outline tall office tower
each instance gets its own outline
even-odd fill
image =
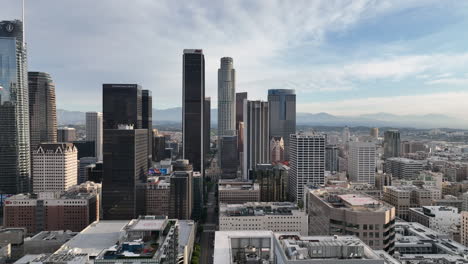
[[[269,137],[282,137],[284,141],[285,148],[284,159],[289,161],[289,143],[290,135],[296,133],[296,98],[295,91],[291,89],[271,89],[268,91],[269,113]]]
[[[121,125],[118,129],[104,129],[104,143],[103,148],[104,152],[103,169],[103,199],[102,203],[105,220],[119,220],[132,219],[144,214],[145,203],[138,203],[138,195],[143,193],[138,192],[139,185],[146,182],[148,168],[147,165],[147,129],[134,129],[130,126]]]
[[[384,157],[385,159],[393,157],[399,157],[400,155],[400,149],[401,145],[400,138],[400,132],[397,130],[389,130],[384,132]]]
[[[41,143],[32,153],[33,159],[32,157],[33,193],[46,192],[60,192],[68,190],[72,186],[77,184],[78,172],[78,165],[77,160],[78,152],[72,143]]]
[[[370,136],[376,139],[378,138],[379,134],[379,128],[375,127],[377,128],[371,128],[370,131]]]
[[[96,157],[83,157],[79,159],[78,177],[77,180],[78,184],[84,183],[84,182],[88,181],[88,168],[91,168],[88,166],[92,165],[94,166],[98,160]]]
[[[192,185],[193,177],[193,168],[188,160],[177,160],[175,163],[173,168],[174,170],[170,178],[170,190],[169,213],[169,218],[172,218],[182,220],[190,219],[192,211],[193,203]]]
[[[144,192],[139,192],[138,188],[146,182],[148,167],[147,155],[148,147],[148,133],[147,129],[142,129],[142,93],[141,86],[134,84],[103,84],[103,127],[104,129],[103,138],[103,203],[104,219],[114,220],[135,218],[139,215],[144,214],[145,203],[137,202],[144,196]]]
[[[258,101],[252,101],[244,100],[244,131],[243,162],[243,179],[249,179],[249,171],[254,170],[257,164],[263,164],[270,163],[269,156],[269,121],[268,114],[269,107],[268,102]]]
[[[102,113],[98,112],[86,112],[86,140],[89,141],[94,141],[95,143],[95,153],[98,160],[102,160],[103,158],[102,148],[103,142],[103,117]]]
[[[56,107],[55,86],[49,74],[42,72],[28,72],[29,100],[29,111],[30,133],[30,141],[31,149],[33,150],[41,143],[46,142],[53,143],[57,142],[57,126]]]
[[[325,152],[326,155],[325,168],[326,171],[337,172],[338,170],[338,154],[339,150],[337,146],[335,145],[326,145]]]
[[[10,194],[14,194],[24,192],[28,192],[30,183],[30,172],[31,168],[30,149],[29,102],[27,76],[27,71],[26,46],[24,40],[23,23],[17,19],[13,21],[1,21],[0,24],[0,189],[3,193]]]
[[[220,162],[222,173],[221,179],[231,179],[237,177],[238,161],[237,142],[237,135],[231,136],[223,136],[218,140],[220,145],[219,150],[221,151],[220,155],[221,159]]]
[[[153,150],[152,157],[153,161],[158,162],[164,159],[164,154],[166,147],[166,139],[163,135],[159,134],[158,130],[157,129],[153,129],[153,134],[152,145],[153,143],[152,152]]]
[[[57,142],[71,142],[76,140],[76,129],[74,128],[66,127],[62,127],[57,129]]]
[[[285,160],[284,158],[285,148],[284,141],[282,137],[272,137],[270,141],[270,162],[274,164],[279,163]]]
[[[185,49],[183,56],[183,105],[182,122],[183,134],[182,138],[183,144],[182,158],[190,161],[193,165],[194,171],[200,171],[204,176],[204,159],[206,144],[206,125],[205,121],[207,114],[205,111],[205,84],[205,61],[202,49]]]
[[[204,168],[208,167],[210,165],[206,163],[209,162],[207,155],[208,155],[210,148],[211,128],[211,97],[205,97],[204,104],[204,129],[203,134],[204,142],[204,146],[203,151],[204,149],[204,156],[203,154],[205,164]],[[202,172],[202,176],[204,177],[204,172]]]
[[[376,158],[376,148],[375,143],[371,142],[350,142],[349,146],[348,169],[349,177],[351,181],[356,182],[367,183],[375,185]]]
[[[345,143],[349,142],[350,140],[350,131],[348,127],[349,126],[345,126],[342,132],[342,142]]]
[[[142,128],[148,130],[148,151],[147,149],[148,155],[148,166],[150,167],[152,164],[152,147],[153,149],[152,140],[153,139],[152,132],[152,95],[151,91],[147,90],[142,90]]]
[[[253,174],[255,183],[259,185],[260,191],[260,198],[261,202],[281,202],[288,201],[288,177],[290,168],[283,164],[278,164],[274,165],[268,164],[258,164],[256,169]]]
[[[314,134],[308,134],[298,133],[290,136],[290,153],[291,157],[290,162],[289,185],[289,194],[292,201],[302,201],[304,189],[304,185],[309,184],[316,185],[316,186],[324,184],[325,160],[325,150],[326,138],[324,135]]]
[[[221,60],[221,66],[218,70],[218,136],[231,136],[235,134],[236,126],[236,106],[235,79],[235,70],[233,67],[233,59],[229,57],[222,57]]]
[[[243,135],[244,127],[243,129],[244,111],[244,100],[247,100],[247,92],[243,92],[239,93],[236,93],[236,127],[238,138],[238,152],[241,153],[243,152],[243,139],[244,139]],[[239,158],[241,157],[239,154]]]
[[[194,220],[199,221],[202,219],[203,211],[203,180],[202,176],[199,172],[195,172],[193,173],[192,182],[192,199],[193,205],[192,210],[192,214],[191,218]]]

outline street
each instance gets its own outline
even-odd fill
[[[206,222],[203,226],[203,232],[201,236],[201,254],[200,263],[209,264],[213,263],[214,242],[214,238],[216,229],[217,221],[217,214],[215,210],[217,204],[216,199],[214,194],[214,190],[211,190],[208,194],[207,211],[207,215]]]

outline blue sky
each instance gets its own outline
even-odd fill
[[[217,72],[220,57],[232,56],[237,74],[237,91],[248,91],[250,99],[266,99],[267,90],[273,88],[295,88],[298,95],[298,111],[315,113],[320,112],[343,115],[354,115],[379,112],[398,114],[420,114],[437,113],[467,119],[468,101],[468,2],[456,0],[436,1],[389,0],[349,1],[342,0],[244,1],[107,0],[86,0],[74,1],[52,0],[27,0],[27,38],[29,50],[29,70],[50,72],[56,82],[57,107],[72,110],[101,110],[101,84],[108,82],[124,82],[139,83],[145,88],[153,91],[154,108],[165,108],[181,106],[182,49],[187,48],[203,48],[206,58],[206,94],[215,99],[217,95]],[[3,0],[0,10],[0,19],[20,17],[20,0]]]

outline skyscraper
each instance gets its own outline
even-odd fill
[[[206,144],[206,136],[205,132],[206,126],[205,122],[206,115],[205,110],[205,61],[202,49],[185,49],[183,56],[183,109],[182,113],[183,143],[183,159],[186,159],[193,164],[193,170],[198,171],[204,174],[204,159]]]
[[[42,72],[29,72],[28,75],[29,97],[29,110],[30,132],[30,141],[31,149],[34,150],[40,143],[47,142],[53,143],[57,142],[57,128],[56,107],[55,86],[49,74]]]
[[[75,128],[65,127],[61,127],[57,129],[57,141],[60,142],[71,142],[76,140],[76,130]]]
[[[269,107],[268,102],[258,101],[252,101],[244,100],[244,143],[243,150],[244,148],[243,157],[243,175],[244,179],[249,179],[249,171],[255,169],[257,164],[261,164],[270,163],[269,139],[269,124],[268,111]]]
[[[349,145],[348,170],[350,180],[354,182],[367,183],[375,185],[376,158],[376,148],[375,143],[371,142],[350,142]]]
[[[284,141],[285,148],[284,159],[289,161],[289,143],[290,135],[296,133],[296,98],[295,91],[291,89],[270,89],[268,92],[269,114],[269,135],[270,139],[273,137],[282,137]]]
[[[384,157],[385,159],[393,157],[399,157],[400,155],[401,142],[400,141],[400,132],[397,130],[389,130],[384,132]]]
[[[174,165],[174,171],[170,178],[170,190],[169,213],[169,217],[172,218],[181,220],[184,219],[190,219],[191,217],[193,205],[192,182],[193,184],[193,169],[191,165],[188,160],[177,160]]]
[[[220,146],[219,148],[221,152],[220,155],[221,159],[220,162],[221,166],[222,174],[221,178],[225,179],[228,178],[237,178],[238,161],[237,142],[237,135],[230,136],[226,136],[218,137],[218,143]]]
[[[326,140],[325,136],[317,134],[308,134],[298,133],[290,136],[290,158],[289,185],[288,183],[290,199],[294,201],[300,201],[303,199],[304,185],[309,184],[316,185],[320,185],[324,184],[325,160],[325,148]]]
[[[338,153],[339,151],[337,146],[335,145],[327,145],[326,148],[326,158],[325,167],[326,171],[329,171],[334,172],[338,171]]]
[[[143,187],[147,177],[148,165],[148,129],[142,129],[143,124],[142,119],[142,91],[140,86],[136,84],[103,84],[103,122],[104,126],[103,147],[103,203],[104,219],[130,219],[135,218],[139,215],[144,214],[145,202],[139,202],[140,198],[144,201],[144,192],[140,192],[138,188]]]
[[[350,140],[350,131],[348,127],[349,126],[345,126],[342,132],[342,142],[345,143],[349,142]]]
[[[371,128],[370,131],[370,136],[374,138],[378,138],[379,134],[379,128],[375,127],[376,128]]]
[[[19,19],[12,21],[1,21],[0,24],[0,189],[3,193],[14,194],[29,191],[31,166],[30,151],[29,103],[27,72],[27,65],[26,46],[24,41],[23,24]]]
[[[228,57],[222,57],[221,60],[221,66],[218,70],[218,136],[231,136],[235,134],[236,127],[236,106],[235,102],[236,98],[235,87],[235,70],[233,67],[233,59]]]
[[[152,156],[153,161],[158,162],[164,159],[164,154],[166,147],[166,139],[164,135],[160,134],[159,133],[157,129],[153,129],[153,137],[152,142],[153,146],[152,151],[153,151]]]
[[[142,128],[148,130],[148,166],[150,167],[152,163],[152,138],[153,140],[152,131],[152,95],[151,91],[147,90],[142,90]]]
[[[209,163],[208,158],[207,156],[209,152],[210,148],[211,126],[211,97],[205,97],[204,104],[204,128],[203,132],[204,144],[204,156],[203,154],[205,164],[204,167],[205,168],[210,165],[206,163]],[[201,172],[202,176],[203,178],[204,176],[204,172]]]
[[[239,93],[236,93],[236,127],[238,138],[238,152],[241,153],[243,152],[243,134],[244,106],[244,102],[247,98],[247,92],[243,92]]]
[[[103,142],[103,118],[102,113],[98,112],[87,112],[86,115],[86,140],[89,141],[94,141],[95,143],[95,150],[96,156],[98,160],[102,160],[103,158],[102,148]]]

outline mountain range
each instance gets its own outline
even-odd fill
[[[348,126],[352,127],[357,126],[380,127],[402,127],[427,129],[432,128],[455,128],[464,129],[468,128],[468,122],[460,119],[440,114],[412,115],[397,115],[386,113],[365,114],[356,116],[339,116],[326,113],[307,113],[299,112],[297,115],[297,125],[320,126]],[[155,124],[174,123],[181,123],[182,107],[165,109],[153,109],[153,121]],[[57,109],[57,116],[59,125],[73,125],[85,123],[85,112]],[[211,109],[211,118],[212,126],[216,126],[217,120],[217,109]]]

